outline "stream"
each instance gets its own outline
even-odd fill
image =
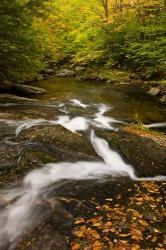
[[[106,139],[102,137],[102,133],[117,133],[119,128],[130,124],[141,123],[151,129],[157,129],[165,133],[166,111],[163,106],[154,101],[149,97],[136,92],[129,93],[108,84],[86,82],[81,84],[71,79],[51,78],[37,83],[36,86],[47,89],[48,94],[37,96],[38,101],[15,103],[0,103],[0,143],[2,156],[0,167],[2,174],[0,181],[1,190],[0,195],[0,249],[4,250],[17,249],[53,249],[86,249],[137,249],[165,249],[166,241],[164,237],[165,227],[163,220],[165,212],[164,193],[166,176],[160,175],[153,177],[138,177],[134,167],[120,152],[115,151]],[[78,137],[84,138],[91,149],[75,149],[71,152],[67,147],[68,143],[64,140],[64,151],[67,156],[58,159],[54,162],[54,158],[48,157],[47,161],[39,162],[32,159],[32,169],[30,164],[26,170],[18,174],[14,171],[20,163],[28,147],[45,153],[47,149],[41,149],[41,144],[36,139],[34,132],[46,128],[51,129],[57,126],[61,126],[68,131]],[[47,140],[42,139],[42,145],[53,151]],[[94,151],[93,155],[88,155],[89,150]],[[74,153],[78,156],[75,159]],[[30,96],[32,99],[37,97]]]

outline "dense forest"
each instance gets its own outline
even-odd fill
[[[1,0],[0,5],[0,75],[1,79],[14,80],[24,78],[26,75],[38,72],[52,64],[62,64],[67,62],[71,65],[87,65],[91,67],[100,67],[104,70],[121,69],[125,71],[134,72],[140,77],[144,79],[160,79],[165,77],[166,67],[166,36],[165,38],[166,30],[165,26],[166,16],[166,0],[153,0],[149,1],[143,0],[88,0],[88,1],[74,0]]]

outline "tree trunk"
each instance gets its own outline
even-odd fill
[[[120,0],[120,10],[122,13],[123,9],[123,0]]]
[[[111,57],[110,52],[109,37],[108,22],[109,14],[109,10],[108,1],[110,0],[102,0],[102,3],[104,11],[104,22],[105,28],[104,26],[105,32],[106,46],[108,54],[109,59]]]

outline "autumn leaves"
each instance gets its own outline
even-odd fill
[[[160,190],[164,188],[165,185],[157,182],[142,181],[134,184],[133,187],[129,188],[130,195],[124,204],[123,195],[119,194],[112,198],[110,197],[106,197],[102,204],[98,204],[97,197],[93,197],[90,202],[96,205],[92,216],[78,217],[76,218],[73,233],[73,238],[70,244],[70,249],[75,250],[81,249],[88,250],[112,249],[115,250],[141,250],[145,249],[150,250],[164,250],[166,245],[166,239],[163,238],[163,220],[165,213],[163,205],[163,198]]]

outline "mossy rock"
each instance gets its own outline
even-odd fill
[[[19,136],[15,140],[18,146],[13,149],[12,147],[1,144],[0,147],[2,153],[2,157],[0,165],[1,175],[0,181],[0,185],[3,186],[10,183],[18,181],[29,172],[34,169],[42,167],[46,164],[51,162],[55,163],[65,161],[63,162],[90,161],[94,161],[101,160],[86,137],[77,133],[72,132],[60,125],[51,125],[49,126],[36,126],[26,130],[23,130]]]
[[[138,175],[143,176],[147,176],[166,175],[166,135],[161,133],[161,134],[146,130],[142,130],[142,129],[136,126],[131,127],[130,126],[123,128],[122,128],[119,133],[119,139],[118,143],[119,147],[130,163],[136,168]]]
[[[45,147],[51,156],[58,161],[67,161],[90,160],[95,160],[99,159],[99,157],[96,153],[89,141],[84,136],[77,133],[74,133],[68,130],[62,126],[60,125],[55,125],[51,126],[36,126],[31,128],[27,130],[22,131],[18,138],[19,141],[27,141],[34,144],[38,145],[39,149],[41,147]]]

